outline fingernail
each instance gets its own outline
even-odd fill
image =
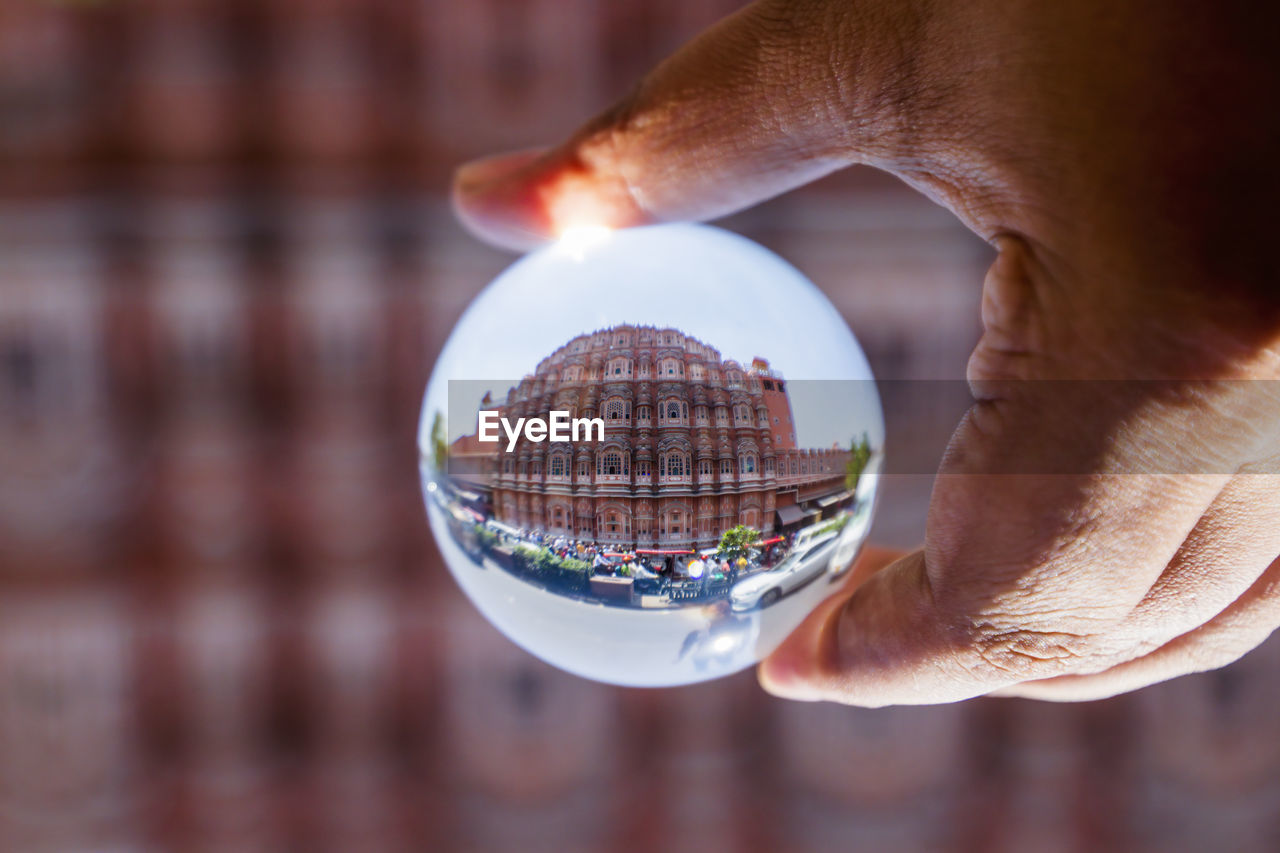
[[[778,698],[794,701],[811,702],[817,702],[823,698],[820,693],[807,684],[795,681],[784,675],[780,675],[775,667],[763,662],[757,670],[758,682],[764,691]]]
[[[803,628],[786,639],[778,649],[761,662],[757,670],[757,678],[763,690],[777,697],[797,701],[821,701],[824,697],[822,691],[818,689],[813,680],[813,665],[814,655],[810,633]]]
[[[469,193],[480,189],[502,178],[510,176],[539,157],[543,149],[531,149],[502,154],[470,161],[457,168],[454,175],[454,185],[456,190],[463,193]]]

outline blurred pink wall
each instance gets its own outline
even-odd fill
[[[422,516],[414,441],[419,399],[437,351],[468,301],[510,259],[465,237],[447,211],[448,174],[463,159],[554,139],[625,91],[645,68],[735,5],[721,0],[5,0],[0,6],[0,851],[282,850],[1041,851],[1280,850],[1280,644],[1273,641],[1230,668],[1104,702],[1069,707],[984,699],[949,707],[866,710],[782,703],[760,693],[751,675],[665,692],[613,689],[554,672],[501,638],[462,598],[438,559]],[[945,212],[881,175],[858,171],[834,177],[728,221],[804,269],[841,309],[884,379],[959,379],[978,332],[978,293],[989,250]],[[932,478],[922,473],[888,478],[875,536],[906,546],[920,538]],[[957,412],[923,400],[898,418],[889,452],[936,460]]]

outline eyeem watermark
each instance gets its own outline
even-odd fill
[[[501,439],[499,426],[507,439],[506,452],[513,452],[521,433],[527,441],[538,443],[548,440],[555,442],[603,441],[605,421],[601,418],[572,418],[569,410],[552,410],[547,417],[517,418],[513,424],[507,417],[501,417],[499,410],[479,410],[478,415],[478,425],[477,440],[486,443],[498,443]],[[598,437],[591,437],[594,431]],[[583,432],[585,437],[579,438]]]

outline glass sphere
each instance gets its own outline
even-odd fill
[[[429,521],[445,562],[472,602],[510,639],[547,662],[587,678],[624,685],[675,685],[720,677],[752,665],[770,653],[845,577],[869,530],[884,437],[880,402],[866,359],[845,322],[813,284],[779,257],[740,236],[709,226],[681,224],[578,233],[518,260],[486,288],[463,315],[441,353],[425,394],[419,433],[421,469]]]

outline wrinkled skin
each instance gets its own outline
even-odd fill
[[[923,549],[901,556],[873,549],[864,555],[847,588],[820,608],[759,668],[762,685],[781,696],[870,706],[951,701],[988,693],[1068,700],[1098,698],[1229,663],[1262,642],[1280,622],[1280,397],[1266,381],[1280,376],[1280,288],[1273,261],[1280,150],[1280,13],[1228,3],[997,0],[757,2],[710,29],[652,72],[625,101],[554,148],[469,163],[458,173],[454,198],[461,219],[482,238],[511,247],[529,246],[576,222],[631,223],[716,218],[854,163],[892,172],[949,209],[998,251],[983,285],[983,335],[967,366],[975,401],[952,437],[933,493]]]

